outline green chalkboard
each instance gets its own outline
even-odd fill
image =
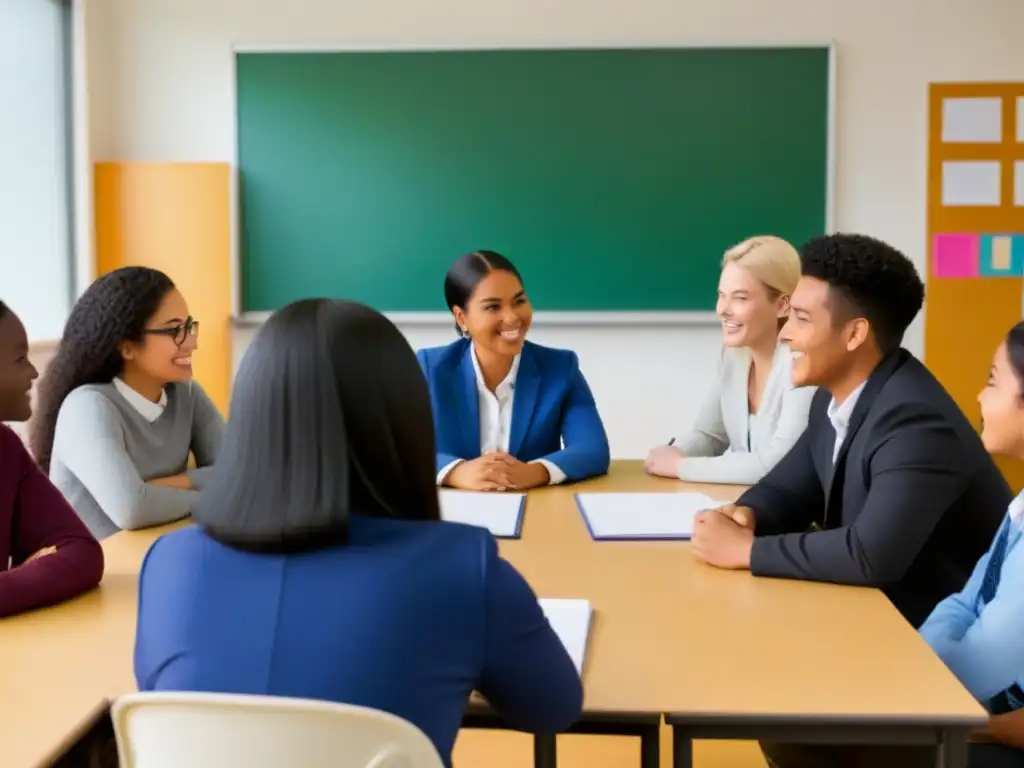
[[[484,248],[500,251],[518,264],[536,309],[578,311],[711,310],[714,306],[721,253],[749,235],[771,233],[799,242],[826,229],[829,50],[820,48],[544,50],[408,52],[248,52],[236,54],[242,310],[264,312],[309,295],[354,298],[386,311],[443,311],[442,282],[447,265],[461,253]]]

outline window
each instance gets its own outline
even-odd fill
[[[70,0],[0,0],[0,298],[19,314],[31,340],[59,339],[69,308],[73,289],[72,169],[70,11]]]

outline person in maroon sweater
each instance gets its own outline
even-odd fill
[[[36,465],[20,437],[6,425],[0,425],[0,618],[70,599],[95,587],[101,581],[104,565],[103,550],[62,495]],[[30,388],[38,373],[28,358],[28,339],[24,328],[18,317],[0,301],[0,422],[27,421],[31,414]]]

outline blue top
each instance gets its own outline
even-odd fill
[[[246,553],[219,543],[194,526],[161,536],[146,555],[140,575],[135,674],[139,690],[180,690],[291,696],[374,707],[407,719],[428,735],[447,764],[471,692],[477,689],[512,728],[532,732],[558,732],[573,724],[582,710],[582,684],[573,662],[545,617],[533,591],[517,571],[499,556],[494,538],[484,529],[454,523],[408,521],[352,516],[348,544],[300,554],[280,555]]]
[[[593,396],[579,367],[578,357],[574,352],[546,347],[526,342],[521,353],[514,388],[508,453],[524,463],[543,459],[557,466],[570,482],[607,473],[610,463],[610,451],[607,436]],[[479,398],[471,341],[460,339],[449,345],[419,350],[417,356],[429,384],[436,435],[437,455],[436,472],[459,459],[469,460],[481,456]]]
[[[1020,708],[1024,703],[1020,686],[1024,681],[1024,643],[1021,639],[1021,630],[1024,625],[1024,546],[1020,546],[1024,519],[1024,492],[1011,503],[1009,512],[998,530],[988,551],[980,558],[964,588],[939,603],[920,629],[923,637],[960,681],[980,702],[992,709],[992,700],[1004,692],[1010,709]]]

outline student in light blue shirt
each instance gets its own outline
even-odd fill
[[[1024,766],[1024,567],[1024,492],[1010,503],[1010,507],[987,553],[982,556],[964,588],[939,603],[920,629],[921,634],[957,678],[991,713],[986,735],[994,743],[971,745],[970,768],[997,766]],[[982,438],[989,453],[1024,459],[1024,322],[1014,326],[996,352],[987,384],[979,395],[983,424]]]

